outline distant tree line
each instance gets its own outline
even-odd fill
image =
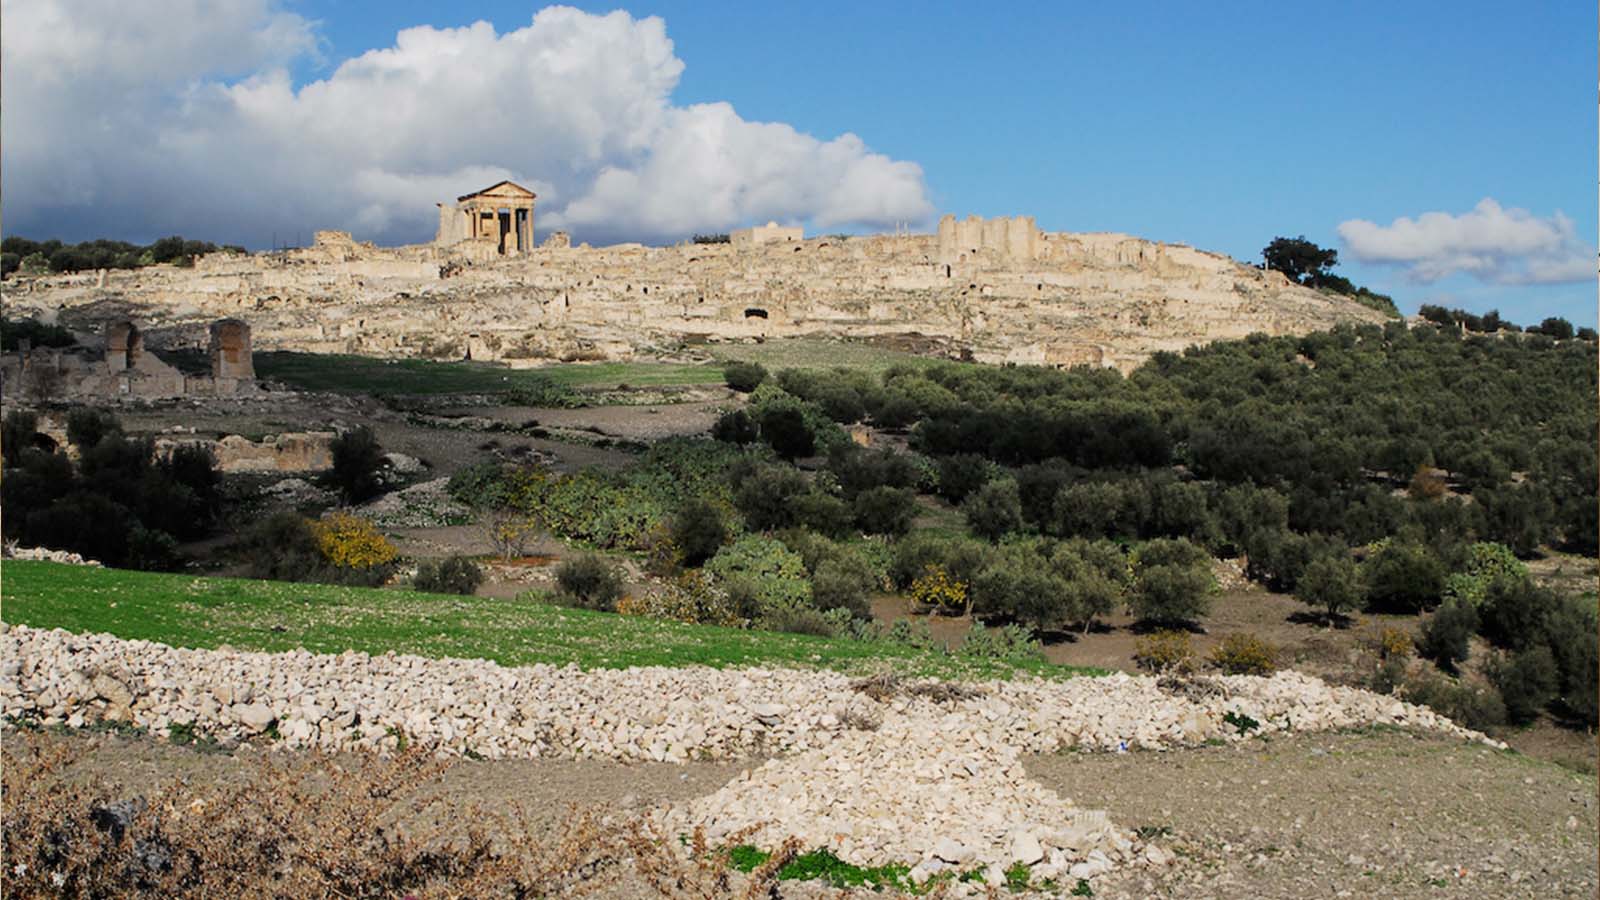
[[[41,241],[12,236],[0,241],[0,276],[20,271],[27,273],[61,273],[100,269],[130,269],[172,262],[181,266],[191,265],[193,257],[219,251],[246,253],[245,248],[235,245],[217,245],[210,242],[184,239],[180,236],[165,237],[145,246],[121,241],[100,239],[71,244],[54,239]]]
[[[1343,295],[1361,304],[1399,319],[1400,314],[1391,297],[1371,291],[1367,287],[1354,285],[1349,279],[1330,272],[1338,263],[1337,250],[1323,248],[1301,236],[1293,238],[1277,236],[1262,251],[1265,268],[1283,273],[1291,280],[1302,285]]]
[[[1525,328],[1502,318],[1498,310],[1492,310],[1481,315],[1473,314],[1460,309],[1424,304],[1419,309],[1419,317],[1439,325],[1473,333],[1494,334],[1502,331],[1541,334],[1560,340],[1576,338],[1593,342],[1598,338],[1595,329],[1586,327],[1575,329],[1571,322],[1562,317],[1547,317],[1537,324]]]

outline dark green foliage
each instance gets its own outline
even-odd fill
[[[13,409],[5,413],[3,421],[0,425],[0,451],[3,455],[5,466],[15,466],[19,464],[24,450],[32,447],[37,430],[37,416],[33,411]]]
[[[757,425],[745,409],[737,409],[724,412],[713,425],[712,434],[714,439],[722,442],[740,445],[755,443],[760,437]]]
[[[715,554],[728,540],[730,533],[721,508],[707,500],[696,498],[685,503],[670,520],[670,535],[679,551],[683,564],[692,567],[701,565]]]
[[[330,482],[348,503],[358,503],[376,496],[382,489],[380,471],[385,464],[383,452],[372,430],[365,425],[344,432],[336,437],[331,444],[332,468],[328,476]]]
[[[855,520],[852,507],[842,499],[812,488],[794,497],[789,506],[789,524],[811,530],[821,535],[836,539],[846,536]]]
[[[871,619],[871,612],[867,595],[877,584],[877,575],[858,553],[839,553],[819,562],[813,571],[812,590],[813,603],[818,610],[846,609],[857,619]]]
[[[1505,576],[1492,580],[1487,587],[1481,609],[1481,631],[1487,639],[1498,646],[1513,649],[1523,649],[1544,640],[1549,631],[1551,621],[1561,607],[1561,598],[1555,592],[1537,585],[1528,577]]]
[[[1495,687],[1479,688],[1451,677],[1428,672],[1404,681],[1405,696],[1407,700],[1427,707],[1466,727],[1483,730],[1505,724],[1507,718],[1507,708]]]
[[[1142,544],[1135,553],[1134,582],[1129,608],[1142,623],[1172,626],[1184,626],[1204,616],[1209,609],[1211,592],[1215,589],[1215,581],[1210,571],[1210,557],[1203,549],[1183,539],[1160,539]]]
[[[758,426],[762,440],[769,445],[778,456],[787,460],[811,456],[816,448],[813,432],[802,411],[791,407],[778,407],[763,412],[758,419]]]
[[[37,241],[13,236],[0,241],[0,249],[5,255],[3,274],[8,274],[29,257],[36,254],[45,262],[50,272],[72,272],[99,269],[129,269],[161,263],[175,263],[181,266],[192,265],[192,257],[217,252],[220,247],[209,242],[184,239],[178,236],[163,238],[145,246],[119,241],[100,239],[73,244],[65,244],[58,240]],[[242,248],[226,246],[219,249],[244,252]]]
[[[110,565],[121,565],[127,562],[130,534],[135,522],[126,508],[100,493],[77,490],[46,507],[28,512],[24,524],[27,543],[55,549],[68,550]]]
[[[1444,568],[1438,559],[1426,548],[1416,544],[1393,542],[1375,552],[1364,561],[1362,568],[1369,603],[1375,610],[1411,614],[1438,606],[1444,585]]]
[[[451,475],[447,484],[447,490],[451,497],[473,508],[494,509],[506,506],[510,500],[506,478],[506,466],[495,460],[484,460],[458,470]]]
[[[889,575],[897,588],[906,589],[931,566],[942,566],[952,580],[970,584],[979,570],[986,565],[993,551],[987,545],[969,538],[947,536],[919,530],[894,543]]]
[[[623,575],[620,569],[597,554],[583,553],[566,559],[557,567],[555,575],[558,588],[556,600],[563,605],[592,610],[613,611],[624,590]]]
[[[485,577],[482,568],[470,558],[456,555],[441,561],[425,561],[419,564],[418,571],[413,581],[413,586],[416,590],[425,592],[467,595],[473,595]]]
[[[1459,664],[1467,659],[1470,649],[1470,639],[1477,631],[1479,624],[1478,612],[1468,603],[1461,600],[1451,600],[1441,605],[1423,627],[1419,651],[1447,671],[1454,672]]]
[[[106,411],[87,407],[72,409],[68,414],[66,422],[66,431],[69,442],[82,450],[94,447],[104,436],[121,431],[121,427],[115,416]]]
[[[1321,248],[1301,235],[1295,238],[1275,237],[1261,252],[1268,269],[1282,273],[1297,283],[1316,287],[1328,274],[1328,270],[1337,265],[1338,255],[1336,250]]]
[[[1573,338],[1575,334],[1573,325],[1568,320],[1558,317],[1544,318],[1537,326],[1531,326],[1526,330],[1530,333],[1539,333],[1560,340],[1565,340]]]
[[[811,485],[802,473],[792,467],[767,464],[753,466],[745,470],[736,470],[733,474],[734,504],[745,518],[746,526],[753,531],[775,530],[790,527],[796,524],[794,501],[811,490]]]
[[[1600,619],[1595,602],[1591,599],[1582,597],[1565,597],[1550,613],[1547,619],[1547,643],[1560,673],[1559,706],[1562,713],[1591,728],[1600,720],[1600,685],[1596,682],[1600,673]]]
[[[879,450],[866,450],[852,443],[837,445],[828,453],[828,471],[833,475],[845,497],[853,499],[862,492],[878,487],[915,488],[923,474],[912,456],[887,449]]]
[[[724,366],[724,376],[726,384],[734,390],[744,393],[749,393],[755,390],[768,376],[767,370],[761,364],[753,362],[735,361]]]
[[[20,341],[27,340],[35,347],[68,347],[75,343],[72,333],[59,325],[46,325],[34,319],[0,319],[0,349],[9,352],[20,350]]]
[[[940,458],[937,463],[938,494],[954,504],[959,505],[986,483],[991,475],[991,467],[987,460],[979,454],[963,453]]]
[[[1017,482],[1010,478],[987,482],[961,506],[968,525],[974,534],[996,543],[1006,534],[1021,530],[1024,524],[1022,506]]]
[[[1308,562],[1296,581],[1294,592],[1297,599],[1324,612],[1332,619],[1359,608],[1364,600],[1364,591],[1357,565],[1345,552],[1326,552],[1316,556]]]
[[[857,495],[852,505],[852,510],[855,523],[864,533],[897,536],[909,531],[916,512],[915,496],[909,489],[884,486],[866,490]]]
[[[1524,724],[1533,720],[1556,696],[1560,683],[1560,675],[1553,655],[1548,647],[1541,644],[1499,656],[1486,668],[1486,674],[1499,692],[1504,702],[1508,718],[1513,724]]]

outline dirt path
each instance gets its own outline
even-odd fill
[[[1106,809],[1113,821],[1145,831],[1181,859],[1176,867],[1119,874],[1095,884],[1096,897],[1593,897],[1597,887],[1596,780],[1549,764],[1451,740],[1397,731],[1297,736],[1235,746],[1155,753],[1103,754],[1073,753],[1031,758],[1028,773],[1083,807]],[[534,826],[554,827],[572,804],[638,808],[710,794],[752,763],[628,764],[597,761],[459,761],[425,792],[445,799],[444,814],[474,806],[494,814],[520,805]],[[68,777],[100,776],[128,794],[150,793],[178,778],[196,786],[243,777],[258,749],[242,749],[231,755],[197,752],[155,740],[102,734],[53,737],[86,751]]]
[[[1107,809],[1110,819],[1134,828],[1170,829],[1171,837],[1156,839],[1190,858],[1159,881],[1142,876],[1096,888],[1096,896],[1313,897],[1594,897],[1597,889],[1596,780],[1544,762],[1436,737],[1393,732],[1313,735],[1167,753],[1069,754],[1033,758],[1028,773],[1083,806]]]

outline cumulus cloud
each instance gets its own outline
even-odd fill
[[[1573,222],[1559,211],[1549,217],[1538,217],[1523,209],[1507,208],[1487,197],[1468,212],[1457,215],[1432,211],[1415,218],[1401,217],[1385,227],[1360,218],[1341,223],[1337,230],[1352,257],[1363,262],[1400,266],[1412,280],[1427,283],[1462,272],[1491,284],[1542,284],[1587,281],[1596,278],[1595,249],[1578,239]]]
[[[509,177],[539,193],[538,229],[566,227],[585,240],[666,240],[773,219],[825,228],[886,226],[898,221],[927,222],[933,213],[920,166],[874,153],[853,133],[822,141],[784,124],[747,121],[725,102],[675,106],[671,98],[683,69],[662,20],[554,7],[537,12],[529,25],[500,34],[487,21],[449,30],[423,26],[400,31],[393,45],[345,61],[324,79],[295,87],[288,68],[317,51],[316,25],[265,0],[182,0],[153,11],[116,0],[4,0],[0,58],[9,101],[0,132],[7,153],[2,176],[9,232],[69,236],[184,234],[261,245],[294,229],[347,228],[381,242],[426,240],[437,221],[432,204]]]

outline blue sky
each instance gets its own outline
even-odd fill
[[[639,148],[600,151],[592,168],[558,173],[555,152],[498,158],[446,147],[426,159],[351,163],[372,179],[401,178],[418,197],[499,165],[522,179],[548,178],[540,204],[578,238],[666,240],[694,223],[660,210],[627,215],[626,189],[665,194],[680,208],[702,195],[727,201],[702,223],[713,228],[768,214],[830,229],[877,230],[900,216],[1033,214],[1048,231],[1114,231],[1191,244],[1253,261],[1273,235],[1301,235],[1341,250],[1341,274],[1394,296],[1408,312],[1424,301],[1500,311],[1517,322],[1561,314],[1582,325],[1596,323],[1596,9],[1593,3],[1154,4],[1130,14],[1123,4],[809,4],[636,3],[624,8],[636,20],[659,15],[681,73],[663,80],[671,109],[726,102],[738,116],[732,124],[784,123],[814,142],[783,136],[777,151],[751,137],[720,146],[705,135],[732,133],[728,122],[679,127],[681,140],[729,155],[732,186],[706,171],[675,185],[665,136],[655,145],[656,166],[640,161]],[[302,21],[307,44],[263,49],[248,67],[216,63],[186,76],[185,110],[193,107],[197,79],[234,87],[277,65],[287,67],[290,91],[342,78],[341,63],[396,43],[396,32],[421,25],[448,30],[487,20],[499,36],[528,27],[538,7],[523,3],[291,2],[265,6],[254,28],[280,14]],[[339,218],[379,239],[425,239],[432,222],[355,197],[321,206],[265,197],[245,233],[221,236],[260,246],[266,223],[305,215]],[[511,110],[532,143],[585,119],[549,119],[542,107]],[[893,184],[870,202],[843,203],[828,167],[857,173],[839,182]],[[655,45],[636,36],[587,43],[605,66]],[[792,169],[805,189],[760,203],[748,200]],[[7,225],[92,222],[42,206]],[[133,229],[170,227],[175,221],[129,213],[99,218]],[[598,118],[636,108],[608,94],[588,110]],[[162,146],[198,146],[192,128],[174,127]],[[602,191],[597,174],[613,163],[631,176]],[[1354,243],[1339,225],[1359,219],[1372,223]],[[626,145],[637,136],[611,135],[588,146]],[[846,132],[860,137],[862,149],[829,144]],[[769,171],[740,153],[786,161]],[[618,7],[579,3],[577,8],[601,15]],[[514,130],[492,135],[502,145],[519,139]],[[1390,228],[1401,217],[1418,220],[1415,228]]]

